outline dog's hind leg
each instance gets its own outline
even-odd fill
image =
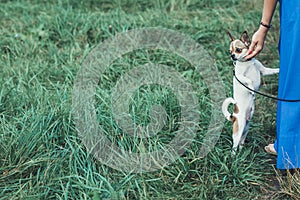
[[[246,124],[244,130],[242,134],[242,136],[240,140],[239,146],[239,150],[241,150],[242,149],[245,142],[245,140],[247,136],[250,124],[250,121],[246,121]]]
[[[244,119],[236,119],[234,123],[233,133],[232,135],[233,141],[232,154],[235,155],[238,148],[240,144],[244,131],[246,123],[246,120]]]
[[[250,120],[251,120],[254,113],[254,103],[253,101],[253,105],[250,109],[249,108],[247,113],[246,116],[245,127],[244,127],[241,139],[239,145],[239,149],[241,150],[245,142],[245,140],[247,136],[250,125]]]

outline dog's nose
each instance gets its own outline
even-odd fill
[[[234,61],[238,60],[237,59],[235,55],[236,54],[231,54],[231,59]]]

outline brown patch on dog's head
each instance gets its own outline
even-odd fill
[[[231,59],[235,61],[236,60],[243,60],[243,59],[247,54],[249,47],[251,43],[248,35],[246,31],[245,30],[242,34],[240,39],[234,39],[234,37],[228,32],[227,32],[229,36],[231,42],[230,45],[229,52],[231,56]]]

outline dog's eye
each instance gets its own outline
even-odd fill
[[[240,48],[236,48],[236,52],[239,53],[243,52],[242,51],[242,49]]]

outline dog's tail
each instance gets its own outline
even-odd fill
[[[230,104],[234,104],[234,112],[236,115],[239,111],[238,112],[238,107],[236,101],[232,98],[231,97],[226,99],[225,99],[222,105],[222,111],[227,120],[234,122],[235,120],[235,116],[234,118],[233,114],[229,113],[228,111],[228,107]]]

